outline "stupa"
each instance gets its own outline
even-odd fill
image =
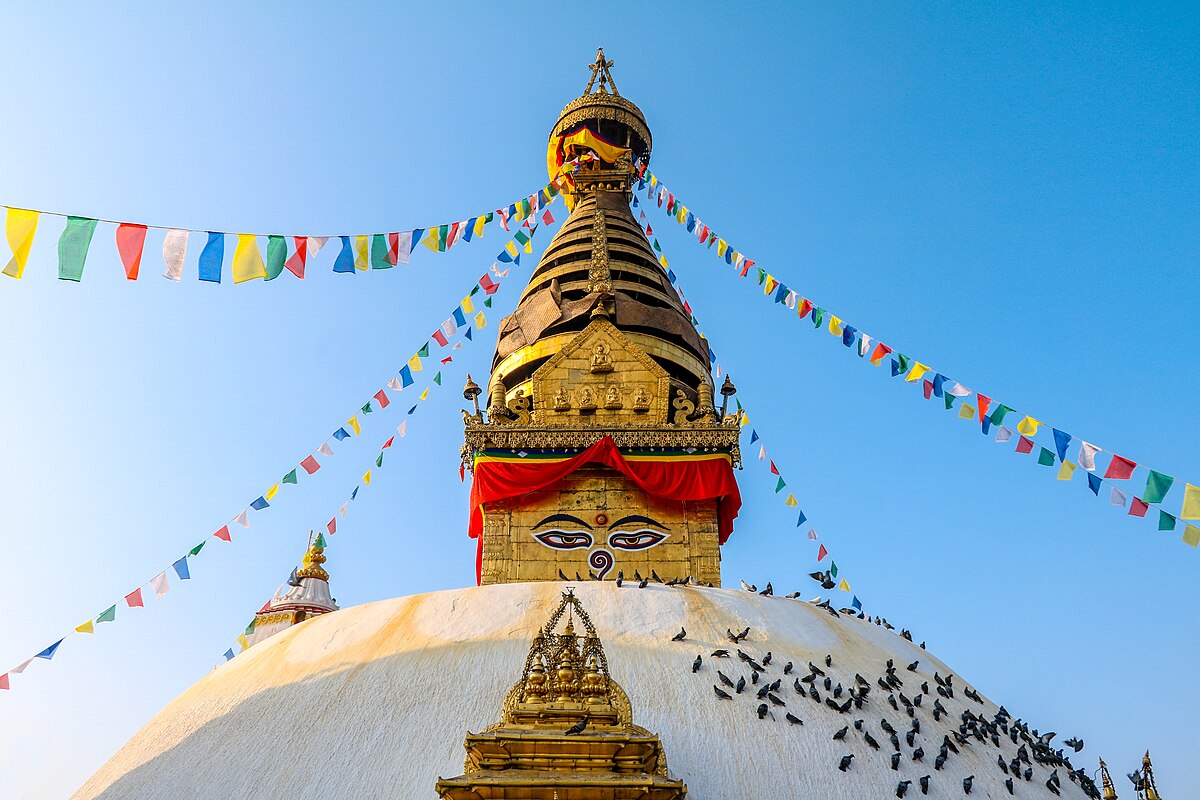
[[[561,177],[571,213],[537,265],[516,309],[501,325],[487,390],[468,381],[463,455],[473,480],[467,533],[477,540],[478,586],[385,600],[323,614],[279,632],[206,676],[161,711],[77,792],[76,798],[418,798],[536,800],[729,798],[1100,797],[1095,785],[1051,741],[981,694],[925,649],[875,621],[816,602],[721,586],[720,548],[730,538],[741,501],[734,472],[740,461],[738,419],[726,413],[733,384],[715,388],[707,350],[629,208],[636,167],[651,155],[651,134],[641,109],[620,95],[601,52],[584,94],[567,105],[552,128],[547,157],[552,177]]]

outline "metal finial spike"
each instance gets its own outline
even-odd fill
[[[588,66],[591,73],[584,95],[591,94],[598,77],[600,82],[597,91],[602,94],[609,93],[605,88],[606,83],[611,89],[612,95],[619,96],[619,92],[609,70],[615,63],[611,60],[606,60],[602,47],[598,47],[596,61]]]

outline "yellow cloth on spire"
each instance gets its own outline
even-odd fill
[[[361,435],[361,426],[357,418],[357,414],[347,421],[347,424],[350,426],[354,433],[354,435]]]
[[[550,179],[554,180],[571,169],[566,164],[590,150],[608,165],[614,165],[629,149],[615,145],[601,138],[588,128],[583,127],[575,131],[551,138],[548,144],[547,157],[547,168]],[[566,199],[569,208],[574,206],[574,200],[568,195]]]
[[[412,372],[418,372],[423,370],[419,355],[414,354],[407,363]]]
[[[94,626],[92,620],[89,620],[74,629],[76,632],[88,634],[94,634]]]
[[[1200,519],[1200,487],[1194,486],[1190,484],[1185,484],[1185,494],[1181,513],[1180,517],[1187,520]]]
[[[28,259],[34,238],[39,217],[39,212],[21,209],[10,208],[7,213],[6,226],[6,237],[14,254],[3,270],[3,274],[17,279],[21,278]]]
[[[841,591],[850,592],[851,590],[850,586],[847,581],[843,578],[840,582],[837,588]]]
[[[1063,461],[1057,475],[1057,480],[1071,480],[1073,476],[1073,473],[1077,467],[1077,465],[1069,461]]]
[[[256,279],[266,278],[267,274],[257,241],[257,237],[253,234],[238,234],[238,240],[233,259],[232,270],[234,284]]]
[[[974,419],[976,409],[968,404],[964,403],[960,406],[959,418],[968,419]]]
[[[1025,436],[1032,437],[1036,435],[1038,428],[1041,423],[1031,417],[1027,416],[1018,424],[1018,431]]]
[[[362,271],[366,271],[369,265],[368,258],[369,236],[363,235],[355,237],[354,244],[355,256],[354,263],[355,269]]]
[[[915,381],[921,379],[930,369],[929,367],[919,362],[916,362],[905,380],[909,382]]]

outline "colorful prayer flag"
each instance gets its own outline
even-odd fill
[[[162,248],[165,267],[163,277],[178,283],[182,278],[182,270],[186,255],[188,240],[188,231],[179,229],[171,229],[165,235]]]
[[[1174,530],[1176,526],[1176,517],[1164,511],[1160,510],[1158,526],[1158,531],[1167,531]]]
[[[220,282],[223,262],[224,244],[224,234],[220,232],[207,232],[207,240],[199,258],[199,280],[209,282]]]
[[[817,561],[819,562],[825,558],[828,554],[827,550],[822,543],[819,548]]]
[[[34,657],[38,658],[42,658],[47,660],[51,660],[64,639],[61,639],[56,642],[39,653]]]
[[[296,236],[293,240],[294,249],[292,255],[284,262],[284,267],[298,278],[303,280],[306,266],[308,243],[308,237]]]
[[[157,598],[163,597],[169,590],[169,584],[167,576],[164,570],[151,580],[151,586]]]
[[[1113,454],[1111,461],[1104,475],[1105,479],[1125,480],[1129,478],[1136,466],[1136,462],[1130,460],[1115,454]]]
[[[93,621],[89,619],[80,625],[74,628],[74,631],[85,634],[94,634],[94,628]]]
[[[62,280],[81,281],[87,254],[97,223],[96,219],[72,216],[68,216],[66,226],[58,241],[58,278]]]
[[[1143,494],[1143,499],[1149,503],[1158,503],[1162,502],[1173,483],[1174,478],[1150,469],[1147,479],[1146,487]]]
[[[1019,438],[1016,448],[1016,453],[1027,454],[1031,452],[1034,446],[1034,441],[1026,436],[1022,435]]]
[[[1063,461],[1060,466],[1057,476],[1057,480],[1071,480],[1073,473],[1077,467],[1075,464],[1067,461]]]
[[[1185,494],[1180,518],[1188,520],[1200,519],[1200,488],[1189,484],[1185,484]]]
[[[300,466],[305,470],[307,474],[312,475],[322,467],[312,454],[301,461]],[[288,474],[295,476],[295,470]]]
[[[371,480],[371,470],[367,470],[364,474],[362,480],[365,485],[369,485]],[[355,492],[358,490],[356,488]]]
[[[137,607],[144,607],[143,601],[141,593],[141,587],[128,594],[124,598],[127,604],[130,608]]]
[[[117,249],[128,280],[138,280],[140,266],[147,230],[145,225],[124,223],[117,226],[115,237]]]
[[[1047,466],[1053,466],[1055,463],[1055,453],[1044,447],[1041,446],[1037,464]]]
[[[1026,436],[1032,437],[1036,435],[1040,422],[1027,415],[1018,425],[1018,432]]]
[[[361,435],[361,425],[358,420],[356,415],[348,419],[347,423],[353,431],[355,435]]]
[[[172,564],[177,576],[181,580],[190,580],[190,572],[187,561],[187,556],[185,556]]]
[[[1066,461],[1066,454],[1068,445],[1072,438],[1070,435],[1057,429],[1052,429],[1053,436],[1059,460]]]
[[[1149,507],[1147,503],[1142,499],[1134,497],[1130,504],[1129,515],[1139,517],[1145,517]]]
[[[228,526],[224,525],[212,535],[215,537],[230,543],[231,537]]]
[[[333,272],[337,273],[354,274],[354,251],[349,236],[340,236],[341,248],[333,266]]]
[[[264,510],[269,507],[269,503],[264,496],[261,496],[253,501],[249,507],[255,510],[258,511]]]
[[[374,396],[373,394],[374,399],[378,401],[380,409],[384,409],[390,405],[390,401],[383,389],[380,389]]]
[[[18,279],[22,277],[34,239],[39,218],[39,212],[22,209],[8,208],[6,222],[6,237],[12,251],[12,257],[2,271],[6,275]]]
[[[1079,465],[1090,472],[1095,470],[1095,454],[1102,452],[1101,448],[1081,440],[1080,443],[1080,450],[1077,458]]]
[[[1200,528],[1197,527],[1190,524],[1186,524],[1184,533],[1182,539],[1185,543],[1194,548],[1200,545]]]
[[[95,621],[98,623],[113,622],[116,618],[116,605],[114,604],[97,616]]]

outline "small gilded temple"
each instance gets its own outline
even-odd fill
[[[571,212],[534,267],[516,308],[500,325],[490,375],[465,385],[463,464],[472,473],[469,508],[445,518],[443,536],[473,538],[478,586],[387,599],[339,610],[330,595],[322,542],[313,543],[293,580],[259,611],[251,649],[210,673],[162,710],[78,791],[75,798],[396,798],[460,800],[594,800],[930,798],[1115,798],[1106,767],[1101,787],[1072,758],[1078,753],[986,697],[931,653],[879,620],[817,600],[728,587],[721,570],[721,548],[736,539],[740,418],[728,411],[734,383],[715,384],[707,347],[630,209],[634,189],[653,144],[642,109],[620,94],[601,51],[582,95],[566,105],[550,127],[546,163]],[[1157,799],[1147,756],[1137,796]]]

